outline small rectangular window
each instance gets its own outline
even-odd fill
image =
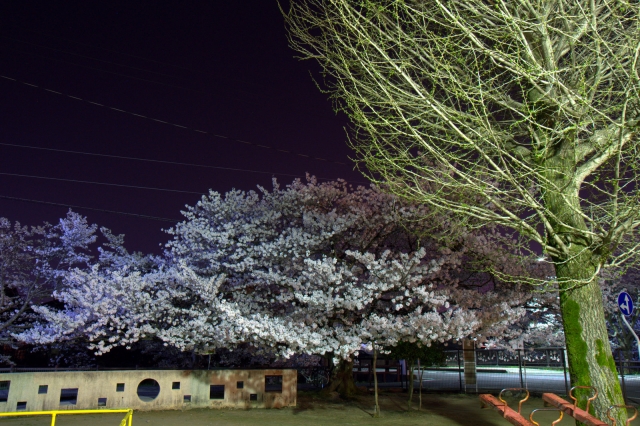
[[[68,389],[63,389],[61,390],[60,399],[60,405],[73,405],[77,404],[77,402],[78,388],[66,388]]]
[[[225,386],[223,385],[210,385],[210,399],[224,399],[224,394]]]
[[[116,388],[116,392],[124,392],[125,388],[125,384],[123,383],[117,383]]]
[[[25,401],[21,401],[23,402],[17,402],[16,411],[26,411],[27,402]]]
[[[8,398],[10,385],[10,381],[0,381],[0,402],[7,402]]]
[[[250,394],[250,401],[257,401],[257,394]]]
[[[237,389],[243,389],[244,385],[243,381],[237,381]]]
[[[98,398],[98,407],[106,407],[107,399],[108,398]]]
[[[183,398],[183,402],[186,403],[190,403],[191,401],[191,395],[184,395]]]
[[[265,392],[271,392],[282,393],[282,375],[265,375]]]
[[[172,389],[175,390],[179,390],[180,388],[180,382],[172,382]]]
[[[47,394],[48,392],[48,385],[39,385],[38,392],[38,394]]]

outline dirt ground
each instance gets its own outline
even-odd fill
[[[151,425],[156,426],[232,426],[319,425],[323,426],[362,425],[377,425],[381,426],[400,425],[405,426],[420,425],[465,426],[479,425],[494,426],[510,425],[493,409],[480,409],[480,404],[477,396],[452,394],[423,395],[423,410],[417,410],[417,394],[414,399],[413,411],[407,411],[407,393],[388,392],[382,393],[380,400],[382,412],[381,418],[377,419],[372,418],[374,400],[372,395],[362,395],[354,400],[346,401],[336,398],[324,398],[316,393],[299,392],[297,407],[281,409],[225,410],[198,409],[177,411],[134,412],[133,426]],[[59,416],[56,426],[118,426],[123,416],[119,414],[108,415],[73,415]],[[0,426],[50,426],[50,417],[38,416],[18,418],[0,418]],[[544,408],[541,398],[532,398],[522,407],[526,418],[534,408]],[[543,412],[533,418],[542,425],[548,425],[558,417],[558,413]],[[576,424],[569,418],[565,417],[559,425],[572,425]]]

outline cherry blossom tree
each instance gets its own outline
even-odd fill
[[[344,182],[318,183],[312,179],[306,184],[296,181],[282,190],[276,183],[272,191],[261,188],[259,192],[232,191],[224,195],[212,191],[184,213],[186,219],[168,231],[173,236],[164,258],[134,256],[121,248],[122,239],[110,236],[111,249],[102,251],[101,261],[88,270],[73,270],[66,276],[66,288],[54,295],[65,304],[64,310],[38,309],[47,321],[20,336],[30,342],[46,343],[86,335],[96,353],[104,353],[117,345],[127,346],[152,336],[180,349],[204,353],[249,344],[262,351],[288,357],[296,353],[326,355],[335,365],[330,388],[347,395],[354,392],[351,357],[366,343],[391,347],[405,340],[426,345],[469,337],[481,339],[498,334],[525,311],[518,307],[531,297],[526,287],[502,282],[486,271],[513,268],[507,243],[497,231],[451,233],[449,220],[374,188],[351,188]]]
[[[59,223],[54,225],[47,223],[37,227],[22,226],[18,223],[12,224],[7,218],[0,218],[0,341],[4,344],[15,344],[13,334],[28,328],[37,316],[32,308],[51,299],[52,292],[63,285],[64,275],[69,268],[86,266],[90,259],[89,248],[96,240],[96,226],[87,224],[86,218],[70,211],[65,218],[60,219]],[[11,361],[5,356],[4,361]]]
[[[312,180],[306,185],[297,180],[284,190],[276,185],[272,193],[261,188],[261,193],[233,191],[223,196],[212,192],[184,214],[187,219],[170,231],[175,237],[168,245],[174,257],[183,261],[200,277],[226,276],[221,289],[242,313],[243,338],[259,346],[272,347],[285,356],[298,352],[324,354],[339,363],[332,380],[333,387],[345,393],[352,392],[351,358],[364,341],[389,346],[405,340],[428,343],[470,336],[481,338],[497,333],[524,311],[515,307],[531,296],[520,286],[506,284],[483,272],[489,266],[507,268],[512,264],[499,233],[463,233],[450,237],[449,221],[374,188],[350,189],[345,182],[318,184]],[[491,292],[491,285],[501,287]]]

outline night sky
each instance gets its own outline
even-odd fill
[[[349,181],[366,181],[354,168],[345,137],[346,116],[336,115],[326,94],[321,94],[309,74],[319,75],[317,63],[298,60],[287,44],[285,27],[276,0],[215,1],[200,2],[48,1],[0,2],[0,196],[87,207],[179,220],[185,204],[192,205],[210,189],[221,192],[233,189],[251,190],[260,185],[270,188],[273,175],[284,185],[295,179],[283,173],[303,177],[306,171],[321,178],[343,178]],[[76,208],[92,222],[126,235],[127,248],[156,253],[169,236],[160,230],[173,223]],[[29,225],[58,221],[69,208],[0,198],[0,216]],[[198,167],[77,154],[52,150],[77,151],[111,156],[132,157],[226,168]],[[172,192],[23,177],[14,175],[23,175],[187,191]],[[282,152],[275,149],[298,152],[309,157]],[[260,173],[227,169],[238,169],[268,172]],[[330,161],[311,159],[316,156]]]

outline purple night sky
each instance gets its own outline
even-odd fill
[[[223,193],[234,188],[248,190],[260,185],[271,188],[271,173],[284,185],[294,179],[281,173],[302,176],[307,172],[323,178],[340,178],[363,182],[363,177],[353,169],[344,129],[348,119],[334,113],[329,99],[317,89],[308,72],[318,75],[317,63],[295,59],[295,52],[288,47],[284,23],[275,0],[194,2],[160,1],[136,2],[114,1],[17,1],[0,3],[0,174],[0,196],[12,197],[125,212],[179,220],[185,204],[193,205],[209,188]],[[92,222],[126,235],[128,249],[157,252],[168,236],[161,231],[172,223],[75,208]],[[67,208],[0,198],[0,216],[29,225],[55,221],[66,214]],[[268,174],[147,162],[34,149],[26,146],[270,172]],[[24,175],[189,191],[194,193],[170,192],[11,176]],[[325,162],[232,141],[238,139],[344,163]],[[180,125],[186,129],[111,109],[109,107]],[[233,139],[217,138],[213,134],[226,136]]]

